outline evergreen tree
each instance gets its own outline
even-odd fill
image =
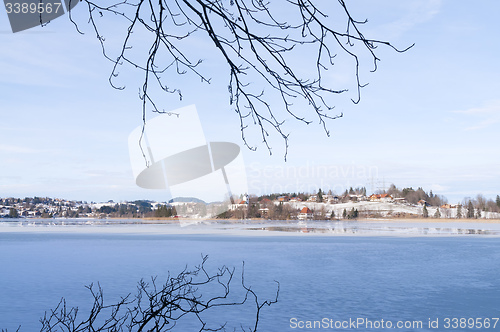
[[[323,202],[323,194],[321,188],[320,188],[317,195],[318,202],[321,203]]]
[[[456,218],[462,218],[462,206],[459,204],[457,208],[457,214]]]
[[[164,205],[160,205],[160,207],[159,205],[155,211],[155,217],[159,218],[164,217],[164,210],[165,206]]]
[[[347,217],[347,212],[345,208],[344,208],[342,216],[343,216],[343,219],[346,219]]]
[[[168,207],[165,205],[160,205],[155,211],[154,215],[158,218],[166,218],[171,217],[176,214],[175,212],[175,208],[173,207]]]
[[[481,210],[478,206],[476,213],[476,218],[481,218],[482,214],[481,215]]]
[[[469,201],[467,209],[467,218],[474,218],[474,207],[472,201]]]
[[[47,209],[44,209],[41,215],[41,218],[52,218],[52,214],[49,213]]]
[[[428,211],[426,206],[424,204],[423,211],[423,217],[426,218],[429,216]]]
[[[335,212],[332,210],[330,217],[330,218],[332,221],[335,217]]]
[[[357,219],[358,215],[358,210],[353,207],[349,213],[347,217],[349,218],[347,219]]]
[[[119,216],[123,216],[126,215],[127,211],[127,206],[124,204],[120,204],[119,211]]]
[[[441,214],[439,208],[437,208],[434,216],[436,218],[440,218],[441,216]]]
[[[13,208],[11,208],[9,212],[9,217],[12,218],[18,218],[19,216],[17,209]]]
[[[497,195],[496,198],[496,204],[500,209],[500,195]]]

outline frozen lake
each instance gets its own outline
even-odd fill
[[[39,319],[45,311],[55,307],[62,296],[67,299],[68,305],[81,307],[83,312],[89,304],[90,296],[84,285],[99,281],[109,302],[134,291],[138,280],[152,276],[165,277],[168,271],[179,272],[187,265],[191,267],[200,263],[201,253],[209,255],[208,268],[214,269],[223,264],[240,268],[244,260],[246,281],[264,299],[273,298],[276,279],[281,283],[279,302],[263,311],[259,331],[293,331],[310,322],[327,320],[333,324],[362,319],[374,322],[422,322],[422,327],[400,329],[407,331],[466,330],[460,327],[452,329],[453,319],[491,319],[490,331],[496,317],[500,316],[500,279],[500,242],[498,238],[498,224],[446,223],[416,223],[380,222],[298,224],[294,223],[258,223],[236,224],[227,222],[208,225],[138,225],[128,221],[95,221],[79,227],[72,221],[44,221],[32,226],[33,220],[17,223],[0,223],[0,327],[13,331],[21,324],[21,331],[36,331],[40,329]],[[234,320],[242,319],[246,312],[231,315]],[[439,324],[439,329],[429,328],[429,320]],[[223,313],[217,313],[214,318],[226,319]],[[445,328],[447,317],[450,328]],[[363,325],[357,329],[367,330]]]
[[[392,220],[384,219],[341,221],[300,221],[250,220],[208,220],[204,221],[188,220],[152,220],[130,219],[62,219],[21,219],[10,222],[0,222],[0,232],[46,232],[69,233],[86,233],[175,234],[209,234],[255,236],[282,236],[303,234],[307,233],[328,236],[352,235],[359,236],[449,236],[472,235],[500,236],[500,221],[483,219],[440,219],[436,220],[422,219],[410,219]]]

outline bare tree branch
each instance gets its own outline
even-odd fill
[[[186,268],[177,275],[168,275],[165,282],[159,286],[157,278],[153,278],[148,282],[142,280],[138,283],[136,296],[129,294],[113,304],[105,304],[103,291],[100,285],[95,286],[92,284],[87,287],[92,297],[92,306],[87,313],[80,313],[78,307],[68,308],[64,297],[55,308],[46,313],[40,321],[42,325],[40,332],[58,331],[73,332],[93,331],[98,332],[127,331],[131,332],[152,331],[169,331],[188,321],[196,323],[198,331],[226,331],[227,322],[215,322],[206,318],[216,308],[242,306],[246,304],[253,306],[255,314],[251,324],[247,326],[241,323],[241,330],[256,331],[262,308],[278,302],[279,284],[275,299],[260,302],[257,295],[244,281],[244,268],[241,277],[241,294],[235,296],[241,298],[237,300],[230,290],[236,269],[222,266],[214,273],[210,273],[206,268],[206,262],[209,256],[202,256],[202,263],[192,270]],[[209,292],[208,296],[201,293],[202,289]]]
[[[325,83],[325,77],[335,64],[333,60],[340,53],[353,59],[357,93],[353,103],[359,103],[363,86],[360,77],[360,67],[367,54],[373,61],[373,71],[377,70],[378,57],[374,51],[380,44],[402,53],[413,46],[400,50],[387,41],[366,38],[360,29],[366,20],[360,21],[353,18],[343,0],[325,3],[313,0],[290,0],[273,2],[261,0],[123,0],[104,6],[90,0],[83,0],[88,6],[89,22],[101,46],[104,57],[114,64],[108,81],[115,89],[122,89],[126,87],[114,83],[119,74],[119,68],[128,65],[143,72],[144,78],[139,94],[142,104],[143,121],[145,125],[147,111],[165,113],[158,106],[159,101],[151,96],[152,83],[166,93],[175,94],[182,100],[182,92],[171,85],[174,81],[172,74],[191,74],[207,84],[211,79],[203,73],[202,60],[199,53],[188,49],[181,43],[185,39],[196,36],[210,41],[218,52],[220,60],[225,63],[229,74],[228,83],[229,103],[238,115],[244,144],[253,151],[257,146],[247,141],[246,131],[253,127],[259,128],[261,139],[271,154],[269,140],[270,130],[274,130],[285,141],[285,160],[287,155],[289,134],[284,131],[283,124],[289,118],[308,124],[312,122],[311,116],[305,116],[299,106],[293,101],[304,100],[309,106],[309,113],[315,116],[329,136],[326,121],[341,118],[343,113],[333,113],[334,96],[346,92],[347,88],[334,88]],[[122,18],[127,27],[117,55],[110,55],[99,21],[104,16]],[[150,38],[147,42],[148,47],[139,46],[139,51],[131,52],[138,43],[132,36],[145,31]],[[325,8],[343,16],[346,22],[344,28],[334,28],[334,22]],[[315,66],[315,70],[302,70],[302,65],[297,65],[297,56],[305,69]],[[281,101],[278,105],[271,102],[273,95]],[[286,12],[287,22],[282,18]]]

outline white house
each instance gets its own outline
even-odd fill
[[[307,207],[303,207],[298,215],[298,219],[301,220],[311,220],[313,217],[313,212]]]

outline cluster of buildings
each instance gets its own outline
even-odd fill
[[[256,207],[257,216],[264,218],[272,218],[271,213],[274,208],[275,211],[277,206],[283,205],[291,207],[296,210],[291,217],[300,220],[310,220],[315,218],[313,209],[318,211],[318,208],[342,203],[375,202],[407,203],[404,198],[394,198],[388,194],[375,194],[368,196],[361,194],[346,194],[341,196],[329,194],[316,194],[304,197],[283,195],[277,197],[273,200],[266,198],[256,198],[252,201],[247,196],[237,200],[229,206],[229,210],[234,212],[248,210],[252,206]],[[253,215],[246,215],[252,219]]]
[[[230,207],[234,218],[256,218],[275,219],[322,220],[335,218],[354,219],[359,216],[370,217],[398,217],[403,218],[413,216],[424,216],[424,207],[428,207],[427,213],[429,216],[447,218],[456,216],[459,205],[450,204],[432,205],[423,199],[416,202],[408,202],[406,198],[396,197],[386,193],[369,195],[357,194],[332,195],[319,193],[314,195],[290,196],[286,195],[278,196],[273,199],[258,197],[250,198],[246,197],[236,200]]]
[[[30,217],[34,218],[39,217],[49,217],[67,214],[67,211],[80,207],[82,204],[74,201],[68,201],[61,199],[41,198],[35,197],[22,199],[9,197],[11,198],[0,198],[0,217]]]
[[[11,198],[0,198],[0,218],[18,217],[25,218],[62,218],[66,217],[73,218],[100,218],[105,217],[108,213],[107,211],[116,210],[117,203],[111,201],[103,203],[90,203],[79,201],[75,201],[56,198],[28,197],[23,199],[9,197]],[[133,203],[120,203],[120,205],[129,207],[129,210],[139,212],[139,207]],[[151,204],[151,209],[154,207]]]
[[[373,194],[369,196],[364,195],[360,194],[350,194],[339,196],[338,195],[322,194],[320,198],[319,195],[315,194],[309,196],[305,202],[320,202],[330,204],[335,204],[348,201],[356,202],[367,201],[394,202],[394,201],[403,202],[407,201],[403,198],[394,198],[388,194]],[[302,202],[303,200],[299,197],[279,196],[276,201],[281,202]]]

